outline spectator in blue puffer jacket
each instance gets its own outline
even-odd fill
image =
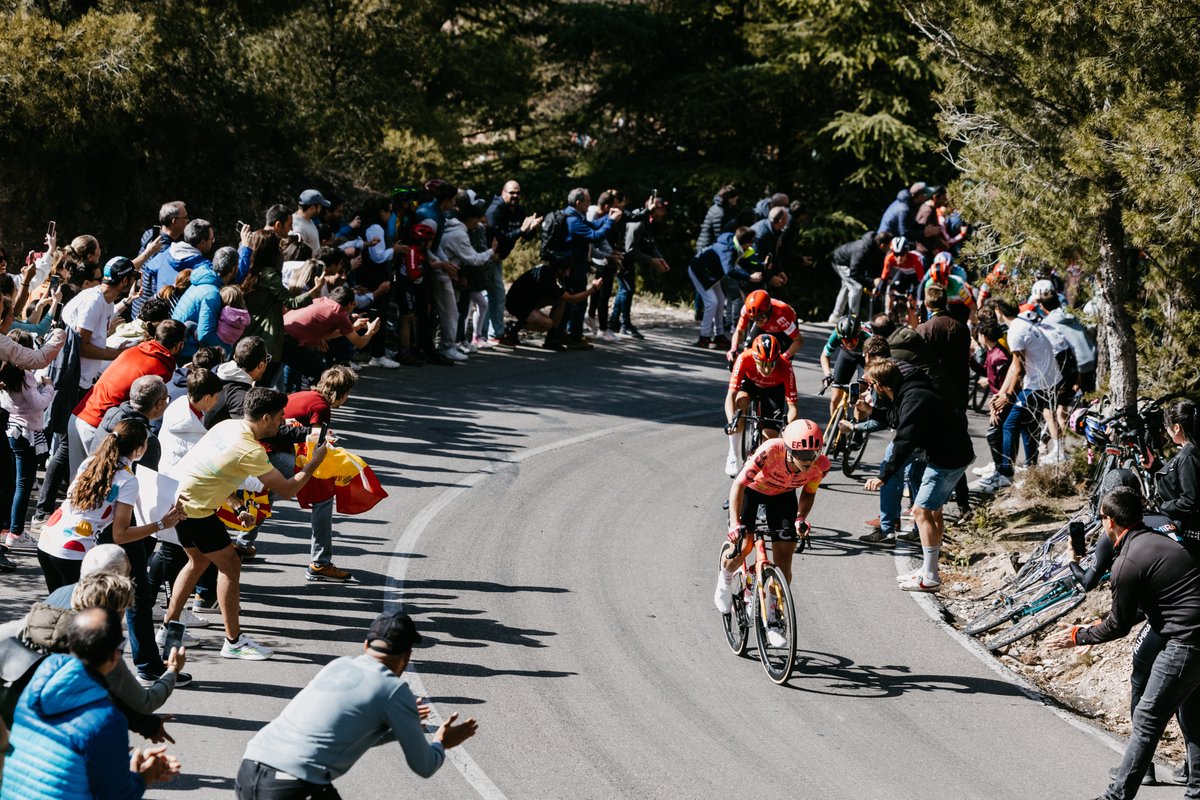
[[[877,229],[878,233],[890,232],[893,237],[902,236],[912,242],[922,238],[922,229],[917,225],[916,214],[921,205],[928,197],[928,189],[924,182],[913,183],[908,189],[902,189],[885,211]]]
[[[51,654],[39,666],[17,705],[10,741],[11,752],[5,762],[0,800],[123,800],[141,798],[149,785],[172,779],[179,771],[179,761],[165,753],[165,745],[130,754],[126,720],[110,699],[105,677],[123,656],[122,627],[117,613],[111,609],[93,608],[76,613],[67,632],[71,655]]]
[[[157,294],[160,288],[173,285],[179,272],[186,269],[195,270],[203,266],[210,265],[209,256],[213,248],[215,237],[214,229],[208,221],[201,219],[193,219],[185,226],[183,240],[172,243],[167,250],[161,251],[142,266],[141,291],[133,306],[135,315],[139,312],[142,302]]]
[[[200,346],[216,346],[229,353],[231,348],[218,337],[218,329],[222,308],[220,289],[234,280],[238,265],[238,253],[233,247],[222,247],[215,255],[212,262],[208,262],[192,271],[190,286],[180,298],[172,314],[172,318],[186,324],[191,323],[195,324],[194,335],[188,337],[181,352],[181,363],[185,363]]]

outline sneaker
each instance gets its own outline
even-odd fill
[[[17,569],[17,565],[4,553],[0,551],[0,572],[12,572]]]
[[[519,346],[519,341],[517,335],[509,336],[507,334],[496,339],[496,345],[509,348],[515,348]]]
[[[165,616],[166,611],[165,607],[156,605],[152,610],[151,614],[153,622],[162,622]]]
[[[981,467],[971,469],[973,474],[981,478],[987,477],[995,472],[996,468],[995,463],[989,463]]]
[[[896,581],[901,584],[921,578],[922,573],[922,569],[920,567],[912,571],[900,574],[896,576]]]
[[[914,526],[908,530],[898,534],[896,538],[898,542],[911,543],[920,544],[920,537],[918,529]]]
[[[199,613],[211,612],[215,612],[219,611],[219,605],[215,597],[211,601],[207,601],[200,596],[196,596],[193,601],[192,606],[192,611]]]
[[[737,476],[739,472],[738,458],[735,454],[730,453],[727,459],[725,470],[726,475],[732,478]]]
[[[428,354],[427,363],[431,363],[435,365],[449,367],[454,366],[456,362],[440,351],[433,351]]]
[[[463,356],[467,356],[471,355],[474,351],[467,347],[462,343],[457,343],[451,347],[456,351]]]
[[[456,345],[459,350],[469,355],[477,353],[479,348],[473,341],[464,341]]]
[[[705,349],[709,349],[712,345],[712,340],[708,337],[700,336],[698,340],[693,343],[693,346],[698,348]]]
[[[357,362],[351,361],[346,365],[355,372],[361,372],[363,365]]]
[[[1155,764],[1151,762],[1141,780],[1141,785],[1154,785],[1156,782],[1156,775]],[[1186,766],[1180,768],[1175,772],[1184,771],[1183,780],[1178,782],[1170,779],[1168,782],[1176,783],[1186,785]],[[1119,767],[1112,767],[1108,773],[1110,780],[1115,780],[1119,771]],[[1175,777],[1173,773],[1172,778]]]
[[[723,615],[730,613],[732,608],[732,580],[726,578],[725,571],[719,567],[719,572],[717,584],[714,596],[714,602],[718,611]]]
[[[41,529],[44,525],[49,515],[39,512],[33,516],[30,525],[30,533],[35,534],[40,533]]]
[[[589,316],[585,320],[586,325],[590,334],[592,335],[596,335],[598,331],[598,322],[596,317]]]
[[[325,581],[346,582],[352,579],[351,573],[345,570],[338,568],[331,563],[323,565],[310,564],[306,571],[306,580],[311,581]]]
[[[864,527],[872,528],[876,528],[880,527],[880,517],[878,516],[870,520],[864,521]]]
[[[401,367],[400,363],[386,356],[372,357],[366,365],[367,367],[393,369]]]
[[[162,673],[156,675],[139,671],[136,676],[138,681],[143,687],[148,688],[154,684],[161,676]],[[181,688],[189,685],[192,681],[192,677],[189,673],[183,672],[178,672],[175,678],[175,688]]]
[[[420,357],[413,352],[404,352],[399,354],[398,360],[403,366],[423,367],[425,363],[424,359]]]
[[[258,661],[269,659],[274,653],[273,649],[257,644],[242,632],[236,643],[230,643],[227,638],[222,645],[221,656],[225,658]]]
[[[636,327],[632,325],[628,325],[621,330],[621,334],[640,340],[644,340],[644,337]]]
[[[256,548],[253,544],[245,545],[234,541],[233,545],[240,560],[243,562],[251,560],[256,556]]]
[[[182,639],[182,645],[189,648],[198,646],[201,642],[198,638],[192,635],[185,630]],[[165,640],[166,628],[164,626],[159,628],[155,638],[157,644],[161,647],[165,645]]]
[[[182,611],[180,615],[179,621],[189,628],[199,628],[206,627],[212,624],[211,620],[205,617],[200,616],[194,613],[185,607]]]
[[[541,348],[554,351],[562,351],[566,349],[565,340],[556,337],[552,337],[548,335],[541,345]]]
[[[475,349],[477,351],[481,349],[492,349],[495,345],[494,341],[489,339],[484,339],[478,337],[472,340],[472,345]]]
[[[733,345],[729,338],[722,334],[713,338],[712,345],[715,349],[727,350]]]
[[[599,337],[602,341],[609,343],[616,343],[618,340],[616,336],[609,330],[606,329],[600,332]]]
[[[447,347],[436,352],[441,356],[451,362],[464,362],[468,360],[467,356],[455,348],[451,347]]]
[[[1012,485],[1011,479],[995,471],[994,473],[971,484],[967,487],[972,491],[984,494],[992,494],[1001,489]]]
[[[24,533],[16,535],[9,533],[4,538],[4,543],[7,548],[22,547],[36,547],[38,541],[29,535]]]
[[[904,591],[933,593],[939,590],[941,585],[941,580],[929,580],[923,573],[917,572],[907,580],[899,584],[899,588]]]
[[[893,546],[896,542],[896,537],[894,533],[890,532],[885,533],[881,528],[875,528],[872,532],[858,537],[858,541],[869,544],[884,546]]]

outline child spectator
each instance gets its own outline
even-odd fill
[[[192,269],[184,269],[178,273],[173,284],[161,288],[156,296],[169,302],[170,310],[173,311],[179,300],[191,285],[191,281]]]
[[[8,412],[7,436],[15,461],[15,490],[9,515],[4,526],[5,544],[8,548],[33,545],[33,540],[24,533],[26,512],[30,495],[35,481],[39,457],[48,452],[48,444],[45,434],[44,412],[53,399],[55,392],[47,377],[35,378],[34,374],[7,362],[0,369],[0,408]],[[26,347],[33,347],[32,337],[25,331],[12,331],[8,337]]]
[[[427,314],[426,291],[424,284],[426,265],[429,258],[429,246],[436,234],[433,227],[425,223],[418,223],[411,228],[412,244],[401,260],[397,270],[396,297],[399,314],[397,335],[399,342],[399,360],[402,365],[421,366],[425,361],[417,344],[417,321],[419,314]]]
[[[969,363],[971,368],[980,380],[986,380],[989,396],[998,393],[1001,389],[1012,357],[1001,342],[1004,334],[1000,325],[992,320],[979,325],[978,341],[984,349],[986,354],[982,365],[972,358]],[[998,420],[992,417],[986,434],[986,438],[992,457],[992,464],[973,470],[975,474],[985,476],[993,472],[997,464],[1001,463],[1001,454],[1003,439],[1003,416]]]
[[[219,293],[222,301],[222,307],[217,329],[218,338],[225,344],[232,348],[243,335],[250,322],[250,316],[246,308],[243,293],[238,286],[228,285],[221,288]]]

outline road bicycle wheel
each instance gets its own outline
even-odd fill
[[[986,649],[993,651],[1013,643],[1048,626],[1082,604],[1086,598],[1086,593],[1071,577],[1063,577],[1040,587],[1041,591],[1031,596],[1021,608],[1015,609],[1018,615],[1012,626],[987,639],[984,643]]]
[[[861,432],[856,435],[846,436],[842,464],[842,470],[844,475],[849,478],[853,478],[853,474],[861,462],[870,436],[870,432]]]
[[[842,448],[841,432],[837,424],[846,416],[846,403],[841,403],[834,412],[824,432],[824,453],[833,463],[837,459]]]
[[[749,629],[745,606],[742,595],[742,579],[740,575],[734,584],[734,591],[731,610],[729,614],[722,615],[723,624],[728,644],[732,652],[738,656],[744,655],[746,651]]]
[[[761,591],[756,595],[755,624],[759,655],[768,677],[777,684],[783,684],[790,678],[796,658],[796,628],[795,607],[789,586],[778,567],[771,565],[763,569]],[[774,645],[768,640],[768,622],[770,629],[782,637],[782,641]],[[768,610],[766,614],[757,606],[765,598]]]
[[[739,461],[744,464],[753,454],[756,448],[757,430],[757,423],[749,420],[744,420],[742,424],[742,428],[739,447]]]

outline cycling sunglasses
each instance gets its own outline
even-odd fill
[[[788,452],[790,456],[799,461],[815,461],[819,454],[819,451],[815,450],[798,450],[789,448]]]

